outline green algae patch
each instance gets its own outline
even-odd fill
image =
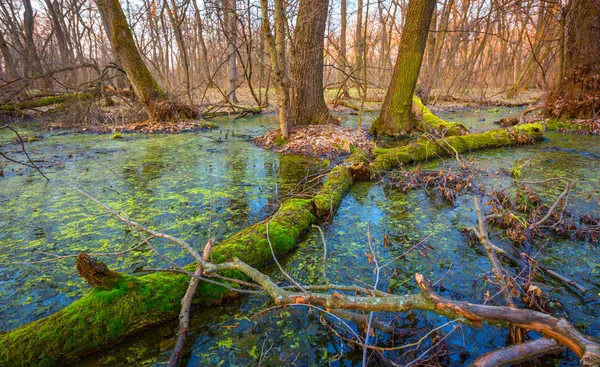
[[[548,131],[555,131],[569,133],[591,133],[591,126],[584,124],[578,124],[574,122],[567,119],[548,118],[544,124],[545,129]]]
[[[128,336],[177,316],[181,307],[180,302],[188,286],[189,280],[188,275],[168,273],[153,273],[138,277],[121,274],[110,290],[94,289],[86,295],[52,316],[27,324],[0,337],[0,365],[23,366],[39,365],[52,366],[75,360],[115,343]],[[215,247],[212,256],[214,262],[221,262],[237,257],[254,266],[268,262],[273,258],[267,238],[267,222],[269,229],[269,236],[275,255],[282,255],[294,248],[299,238],[315,221],[312,200],[292,199],[285,202],[277,213],[266,220],[239,232]],[[225,288],[213,284],[201,283],[196,293],[195,305],[209,305],[234,294]],[[242,278],[241,274],[232,273],[227,276]]]
[[[446,121],[436,115],[426,106],[423,103],[419,97],[415,95],[413,98],[413,104],[412,106],[414,114],[421,120],[421,126],[425,131],[429,131],[433,128],[437,132],[446,136],[458,136],[468,134],[468,129],[460,123]]]
[[[319,218],[327,217],[333,214],[340,205],[343,198],[350,189],[353,184],[354,180],[352,175],[345,165],[341,165],[334,168],[330,171],[322,188],[317,193],[314,198],[314,203],[316,214]]]
[[[378,155],[371,164],[370,170],[372,178],[379,173],[386,171],[402,164],[410,164],[426,160],[432,158],[450,156],[456,153],[463,153],[488,148],[530,144],[543,137],[543,127],[538,123],[519,125],[509,129],[501,129],[459,136],[452,136],[440,141],[421,139],[402,147],[390,149],[378,149],[374,152]]]

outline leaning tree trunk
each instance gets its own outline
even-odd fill
[[[596,115],[600,110],[600,0],[591,0],[589,1],[573,1],[570,10],[566,28],[566,49],[564,67],[564,78],[560,81],[558,90],[553,91],[547,100],[547,108],[550,114],[557,117],[572,118],[590,118]]]
[[[383,103],[380,117],[372,124],[372,131],[377,134],[385,134],[393,136],[406,134],[416,129],[418,124],[411,111],[414,90],[417,82],[427,39],[431,18],[436,4],[436,0],[410,0],[400,43],[398,56],[390,84]]]
[[[299,10],[296,28],[294,32],[291,67],[292,84],[291,93],[291,108],[293,121],[297,125],[320,124],[329,120],[330,115],[324,100],[323,87],[323,70],[324,38],[328,9],[329,0],[301,0]]]
[[[166,94],[158,84],[143,61],[135,42],[130,28],[125,15],[118,0],[95,0],[97,6],[104,21],[111,44],[122,65],[138,99],[142,104],[150,119],[155,120],[167,120],[179,116],[191,117],[194,114],[192,110],[176,106],[171,102]]]

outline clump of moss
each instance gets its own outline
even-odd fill
[[[123,137],[122,133],[120,132],[114,132],[111,138],[112,139],[122,139]]]
[[[283,146],[286,142],[285,138],[283,136],[279,135],[272,141],[278,146]]]

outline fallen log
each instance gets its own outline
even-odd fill
[[[541,338],[536,340],[514,345],[490,352],[476,359],[469,367],[503,367],[521,363],[541,357],[548,354],[559,354],[567,349],[552,339]]]
[[[371,177],[375,177],[381,173],[403,164],[411,164],[433,158],[442,157],[487,148],[530,144],[543,138],[543,128],[539,123],[519,125],[508,129],[499,129],[490,131],[459,136],[452,136],[442,139],[420,139],[407,145],[390,149],[375,149],[376,157],[370,166]]]
[[[89,99],[93,97],[92,93],[86,92],[79,92],[75,93],[67,93],[55,95],[39,97],[28,100],[10,104],[7,103],[0,105],[0,113],[16,112],[28,109],[32,109],[65,103],[65,102],[75,100],[82,100]]]
[[[357,149],[344,163],[335,167],[328,173],[327,178],[322,188],[313,198],[317,217],[321,219],[330,218],[340,206],[343,198],[352,186],[355,180],[364,180],[369,178],[369,153],[362,149]]]
[[[420,121],[420,127],[426,131],[433,131],[443,136],[456,136],[468,134],[468,129],[460,123],[446,121],[436,115],[425,105],[423,103],[419,97],[415,95],[413,98],[412,110],[415,115]]]
[[[52,366],[70,362],[112,345],[142,330],[177,317],[181,307],[181,300],[189,286],[189,275],[160,272],[136,276],[112,272],[100,263],[93,263],[83,258],[88,264],[78,261],[78,267],[91,285],[100,286],[55,314],[28,324],[0,336],[0,366]],[[292,199],[285,202],[276,215],[237,233],[215,247],[212,253],[212,261],[217,263],[237,257],[257,266],[272,261],[272,256],[265,229],[269,221],[269,237],[275,254],[280,256],[294,248],[302,233],[309,229],[315,218],[312,200]],[[217,285],[200,282],[193,305],[210,305],[232,296],[234,292]],[[239,272],[230,272],[229,277],[242,277]],[[103,278],[103,272],[109,276],[110,282]],[[193,271],[193,264],[188,270]]]

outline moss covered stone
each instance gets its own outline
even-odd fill
[[[336,167],[330,171],[322,188],[317,193],[314,198],[314,203],[316,214],[320,219],[331,215],[336,211],[345,195],[351,187],[354,181],[353,177],[349,169],[344,164]]]
[[[478,133],[459,136],[452,136],[440,141],[421,139],[407,145],[398,148],[388,149],[378,149],[374,152],[378,155],[371,164],[370,169],[372,177],[381,172],[383,172],[402,164],[410,164],[436,157],[449,156],[455,153],[462,153],[486,148],[516,145],[530,144],[543,137],[543,128],[539,123],[529,124],[519,125],[509,129],[501,129]]]
[[[188,286],[189,280],[188,275],[168,273],[154,273],[137,277],[121,274],[110,289],[95,289],[56,314],[23,326],[0,336],[0,366],[51,366],[69,362],[116,343],[122,339],[149,327],[177,317],[181,306],[180,302]],[[315,219],[312,200],[293,199],[285,202],[275,215],[236,234],[215,247],[212,254],[212,261],[221,262],[237,257],[254,266],[271,261],[272,255],[266,235],[267,222],[269,227],[269,236],[275,255],[283,255],[294,247],[301,234],[309,228]],[[215,285],[201,282],[197,290],[194,304],[209,305],[234,294],[225,288]],[[227,275],[238,277],[242,275],[233,273]]]

